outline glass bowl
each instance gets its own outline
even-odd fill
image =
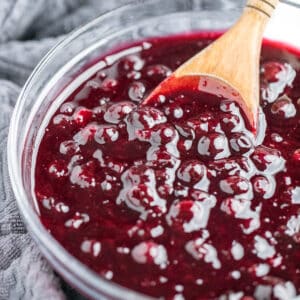
[[[98,71],[101,67],[101,63],[91,63],[100,55],[123,44],[149,37],[169,35],[195,31],[223,31],[233,24],[240,14],[245,1],[227,0],[163,0],[140,0],[124,6],[103,15],[86,25],[73,32],[64,40],[55,46],[44,58],[35,69],[25,85],[20,95],[12,117],[8,142],[8,162],[11,181],[19,208],[29,231],[43,254],[56,271],[67,281],[83,294],[93,299],[150,299],[150,298],[109,281],[93,272],[67,252],[49,233],[40,222],[38,208],[35,204],[33,173],[36,154],[41,136],[40,128],[44,128],[60,103],[82,82]],[[294,1],[287,1],[281,4],[267,31],[266,35],[269,39],[281,41],[296,47],[300,48],[300,35],[296,32],[300,18],[300,6]]]

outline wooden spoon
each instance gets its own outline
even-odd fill
[[[196,89],[230,99],[235,100],[239,103],[249,121],[251,127],[255,132],[256,128],[259,100],[259,67],[262,39],[265,28],[274,10],[279,2],[279,0],[248,0],[247,4],[242,15],[234,26],[212,44],[190,59],[176,70],[172,75],[161,83],[143,102],[143,104],[151,105],[158,101],[158,95],[171,91],[175,89],[186,88]]]

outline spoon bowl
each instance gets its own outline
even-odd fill
[[[215,95],[221,99],[230,99],[235,101],[239,104],[248,120],[249,125],[252,131],[256,132],[259,101],[259,65],[263,35],[266,26],[274,10],[279,2],[279,0],[248,0],[247,4],[241,17],[233,27],[212,44],[190,59],[177,69],[170,77],[165,80],[143,101],[142,105],[152,105],[161,99],[159,95],[163,94],[169,91],[184,88],[195,89]]]

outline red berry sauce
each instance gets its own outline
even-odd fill
[[[191,35],[153,39],[135,44],[135,53],[119,58],[101,70],[77,89],[57,110],[44,132],[38,153],[35,172],[35,191],[43,223],[55,238],[72,254],[96,272],[107,279],[148,295],[170,299],[295,299],[300,292],[300,88],[299,57],[273,44],[265,45],[261,60],[261,104],[257,139],[249,130],[238,106],[229,99],[222,99],[192,90],[182,90],[159,96],[154,107],[138,105],[165,78],[182,63],[209,44],[217,36],[212,34],[195,34]]]

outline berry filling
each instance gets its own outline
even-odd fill
[[[265,43],[261,59],[261,100],[257,137],[252,133],[238,105],[233,101],[194,90],[182,89],[159,95],[152,107],[140,104],[154,88],[182,63],[208,45],[216,38],[216,34],[207,33],[153,39],[134,44],[135,53],[121,56],[99,71],[76,90],[61,104],[44,131],[38,152],[35,169],[35,192],[43,224],[70,253],[106,279],[151,296],[171,299],[295,299],[300,292],[300,90],[299,56],[272,43]]]

